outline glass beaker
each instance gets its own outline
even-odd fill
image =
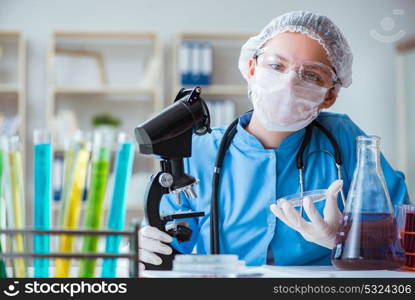
[[[340,269],[357,270],[396,269],[402,266],[404,262],[403,250],[400,246],[396,221],[393,208],[381,168],[379,143],[381,138],[374,136],[358,136],[357,141],[357,162],[342,219],[336,237],[335,245],[332,252],[332,264]]]

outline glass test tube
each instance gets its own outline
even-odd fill
[[[109,171],[111,155],[112,141],[112,135],[111,135],[104,131],[96,131],[94,134],[92,161],[92,166],[91,183],[89,188],[86,206],[84,222],[84,227],[87,229],[99,229],[102,224],[103,216],[104,200]],[[96,259],[83,259],[80,263],[79,277],[94,277]],[[84,236],[82,249],[84,253],[94,253],[97,251],[99,238],[98,236]]]
[[[17,135],[9,138],[7,147],[8,159],[9,183],[10,193],[5,195],[10,197],[11,213],[9,214],[10,226],[16,229],[24,229],[25,225],[25,216],[24,193],[23,172],[22,157],[19,138]],[[13,259],[14,277],[27,277],[26,261],[22,258]],[[25,245],[25,238],[19,234],[13,237],[13,242],[12,247],[14,252],[19,253],[24,253],[26,248]]]
[[[63,229],[64,220],[64,216],[67,208],[66,208],[69,202],[71,175],[73,168],[74,161],[76,150],[72,145],[72,139],[66,138],[64,144],[64,150],[63,173],[61,201],[60,209],[59,222],[59,226]]]
[[[11,186],[11,179],[9,157],[10,148],[9,143],[9,138],[3,135],[0,139],[0,146],[2,154],[2,164],[3,170],[2,183],[2,187],[5,203],[5,208],[6,216],[5,216],[7,220],[6,225],[9,228],[15,228],[14,221],[13,203],[12,199]],[[18,265],[17,260],[12,260],[12,276],[16,276],[16,272]],[[10,237],[6,237],[8,242],[10,242],[12,248],[15,248],[16,240],[15,236]]]
[[[82,133],[78,133],[75,138],[75,140],[71,143],[71,147],[74,151],[74,158],[70,173],[68,188],[68,202],[65,208],[62,225],[63,229],[76,229],[78,225],[83,192],[84,188],[86,173],[87,168],[90,156],[90,142],[83,137]],[[70,259],[56,259],[56,270],[55,277],[68,277],[70,274]],[[70,235],[62,235],[60,239],[59,252],[65,253],[69,253],[73,250],[74,236]]]
[[[2,198],[3,192],[2,194],[3,188],[4,169],[3,166],[3,152],[0,148],[0,219],[1,217],[0,225],[1,229],[5,223],[3,219],[4,219],[5,215],[3,213],[5,206],[3,202],[3,196]],[[6,268],[4,260],[0,260],[0,278],[6,278],[7,276]],[[0,242],[0,254],[3,250],[2,244],[3,239],[1,239]]]
[[[34,141],[34,221],[35,229],[40,230],[50,230],[50,219],[51,199],[52,195],[51,190],[51,179],[52,155],[51,134],[49,130],[44,129],[42,130],[35,130],[33,135]],[[45,258],[36,258],[34,261],[34,272],[36,278],[47,278],[49,275],[49,259]],[[50,240],[48,235],[34,235],[34,253],[46,254],[49,253]]]
[[[118,230],[122,230],[124,227],[126,208],[127,193],[131,176],[134,156],[134,145],[125,133],[120,133],[118,137],[118,148],[114,171],[114,183],[107,227],[109,229]],[[116,259],[104,259],[102,271],[102,278],[115,278],[117,261]],[[108,236],[106,239],[106,253],[118,253],[121,240],[121,236]]]

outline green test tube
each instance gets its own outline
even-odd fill
[[[2,260],[0,260],[0,278],[7,278],[7,274],[5,262]],[[3,249],[0,243],[0,253],[2,253]]]
[[[104,200],[109,172],[112,143],[112,136],[109,132],[103,131],[96,131],[94,135],[92,161],[91,182],[88,192],[84,221],[84,229],[99,229],[102,225],[103,216]],[[80,263],[79,277],[94,277],[96,261],[95,259],[83,259]],[[98,247],[99,237],[97,236],[85,236],[83,240],[82,251],[85,253],[95,253]]]

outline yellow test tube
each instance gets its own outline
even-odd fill
[[[63,227],[64,215],[66,211],[66,208],[69,202],[70,181],[73,168],[74,158],[76,151],[71,145],[73,139],[65,139],[64,145],[63,168],[63,179],[60,210],[59,217],[59,225],[61,228]]]
[[[1,145],[4,154],[5,180],[5,196],[7,204],[7,212],[8,224],[9,228],[22,229],[25,227],[24,187],[23,178],[23,168],[19,137],[15,136],[10,138],[2,138]],[[27,277],[26,263],[23,258],[17,258],[12,261],[14,277]],[[19,234],[12,237],[12,248],[14,252],[19,253],[25,252],[25,240],[23,236]]]
[[[63,229],[76,229],[78,225],[83,192],[84,188],[88,164],[90,157],[90,142],[87,140],[82,138],[79,140],[74,142],[73,146],[75,150],[74,159],[72,166],[72,171],[70,175],[68,193],[68,203],[64,207],[65,211],[63,215],[62,225]],[[70,259],[56,259],[56,270],[55,277],[68,277],[70,273]],[[69,235],[62,235],[60,239],[59,252],[65,253],[69,253],[72,251],[75,236]]]

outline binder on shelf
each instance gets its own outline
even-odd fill
[[[190,43],[186,42],[184,42],[181,44],[179,56],[180,54],[179,63],[179,70],[181,78],[181,82],[183,86],[184,85],[190,84],[190,79],[191,75],[190,71],[191,59],[191,50]]]
[[[186,41],[181,44],[180,48],[179,69],[181,80],[181,85],[208,85],[211,83],[212,71],[212,48],[210,44],[206,42],[202,42]]]
[[[236,109],[235,104],[233,101],[227,100],[225,103],[223,111],[224,115],[223,125],[229,125],[236,117]]]
[[[215,101],[207,100],[206,103],[208,107],[210,115],[210,126],[212,127],[216,127],[218,123],[217,120],[216,105]]]
[[[235,103],[231,100],[209,100],[205,102],[207,102],[208,108],[210,112],[211,122],[211,127],[225,126],[229,125],[235,118]]]
[[[202,46],[201,55],[202,59],[201,63],[202,67],[202,79],[200,84],[203,85],[207,85],[211,84],[212,71],[213,67],[213,63],[212,48],[210,44],[208,43],[203,43]]]
[[[200,55],[201,51],[200,47],[198,43],[192,42],[191,44],[190,42],[191,48],[191,76],[190,78],[191,80],[190,84],[194,85],[198,85],[200,83],[201,75]]]

